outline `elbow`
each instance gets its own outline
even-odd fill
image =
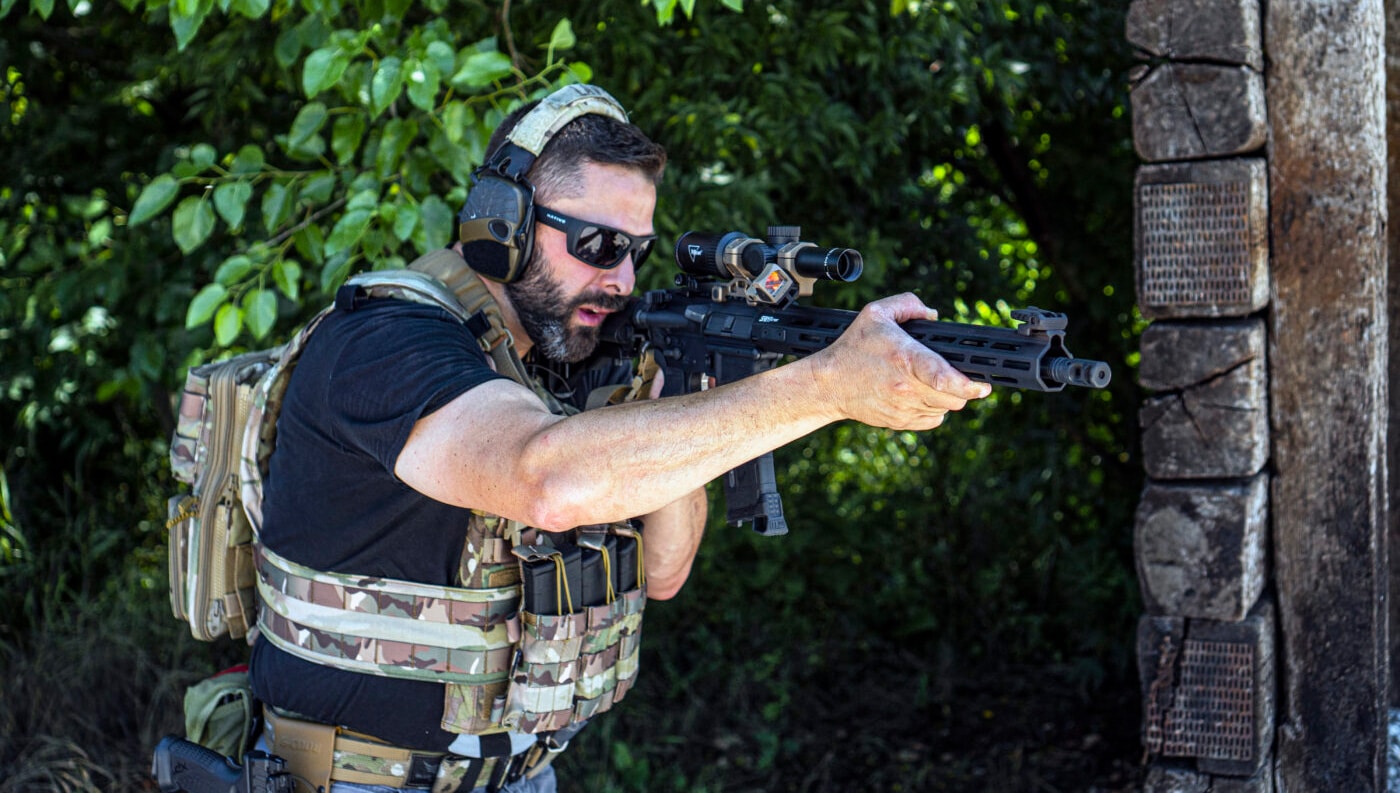
[[[649,576],[646,585],[646,596],[648,600],[670,600],[678,594],[684,583],[684,579],[677,581],[659,581]]]
[[[540,498],[528,511],[523,520],[526,525],[548,532],[556,533],[568,531],[586,523],[581,510],[564,503],[550,503]]]
[[[687,580],[691,567],[690,561],[686,560],[684,564],[673,568],[654,571],[649,568],[647,572],[646,588],[648,600],[670,600],[678,594]]]

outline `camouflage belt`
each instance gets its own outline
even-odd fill
[[[328,772],[292,769],[294,773],[335,782],[430,790],[434,793],[466,793],[481,785],[493,791],[524,776],[534,776],[552,761],[554,754],[538,743],[518,755],[481,758],[462,757],[441,752],[417,751],[388,744],[368,736],[339,728],[317,726],[334,731]],[[278,714],[270,708],[264,708],[268,731],[274,731],[307,724]]]

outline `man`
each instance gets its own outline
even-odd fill
[[[336,597],[310,597],[270,618],[268,601],[252,664],[255,693],[270,709],[278,752],[320,741],[287,737],[326,724],[336,749],[331,791],[391,790],[420,784],[450,789],[554,790],[548,759],[589,718],[623,696],[635,672],[635,641],[644,600],[673,598],[689,574],[706,518],[705,484],[735,466],[838,420],[925,431],[986,392],[900,330],[897,323],[934,315],[907,293],[868,305],[839,341],[823,352],[735,383],[682,397],[635,401],[582,412],[552,404],[535,384],[511,379],[520,358],[579,364],[594,350],[604,318],[622,308],[654,240],[652,217],[666,153],[631,124],[613,98],[592,87],[570,86],[506,119],[488,147],[492,153],[464,207],[458,251],[474,301],[493,305],[506,350],[432,305],[393,299],[350,299],[313,333],[285,395],[264,496],[262,542],[285,576],[330,588]],[[390,657],[375,642],[391,638],[363,626],[390,611],[382,597],[367,611],[357,575],[440,587],[467,605],[508,595],[509,615],[481,606],[442,655],[467,646],[481,652],[453,665],[447,685],[425,673],[415,658]],[[641,550],[644,588],[611,573],[607,600],[582,619],[566,561],[611,547],[610,567],[630,541]],[[345,631],[315,645],[286,624],[323,614],[329,601],[353,616],[330,615]],[[531,607],[530,586],[550,586],[555,601]],[[776,401],[786,422],[769,422]],[[412,599],[412,583],[392,592]]]

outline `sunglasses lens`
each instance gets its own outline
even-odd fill
[[[634,255],[633,262],[634,271],[639,268],[646,260],[654,247],[655,239],[647,239],[640,243],[637,250]]]
[[[576,249],[573,253],[576,257],[594,266],[602,268],[610,268],[619,264],[631,248],[632,240],[627,234],[609,229],[604,229],[590,225],[584,227],[579,234]],[[639,264],[645,253],[639,251],[635,264]]]
[[[590,225],[583,227],[578,236],[576,250],[572,252],[576,257],[594,266],[601,267],[610,267],[620,257],[616,241],[616,233],[605,230]]]

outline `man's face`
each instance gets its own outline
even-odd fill
[[[635,284],[634,264],[630,256],[611,270],[598,269],[569,254],[565,232],[536,223],[534,249],[523,278],[505,287],[520,322],[540,353],[553,361],[574,362],[587,357],[597,345],[601,325],[607,315],[622,309]],[[578,196],[551,198],[543,203],[565,214],[639,235],[651,234],[656,192],[648,177],[623,167],[588,163],[581,168],[583,188]]]

